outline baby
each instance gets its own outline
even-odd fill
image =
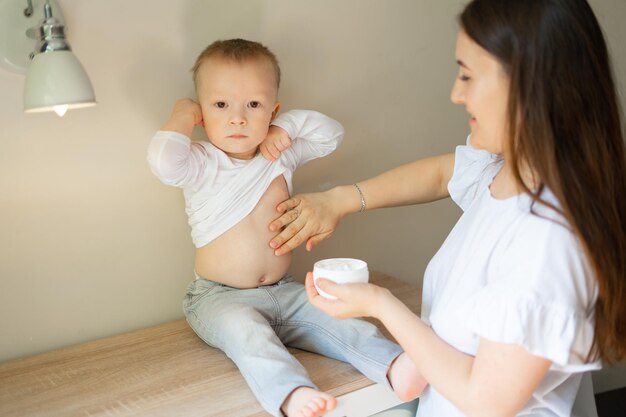
[[[374,325],[362,320],[336,320],[309,305],[303,285],[286,274],[290,264],[290,255],[276,256],[268,244],[273,236],[267,225],[277,216],[276,206],[291,195],[293,171],[300,165],[333,152],[343,138],[343,128],[338,122],[314,111],[293,110],[279,115],[278,91],[280,80],[280,70],[274,54],[261,44],[240,39],[213,42],[199,55],[192,70],[198,102],[187,99],[179,100],[175,105],[170,118],[154,136],[148,149],[148,158],[152,171],[163,183],[183,188],[193,243],[196,247],[195,266],[196,276],[189,286],[183,304],[187,321],[198,336],[211,346],[221,349],[234,361],[262,406],[274,416],[305,417],[321,416],[336,406],[336,399],[318,390],[302,366],[287,352],[286,345],[322,354],[351,364],[372,380],[392,387],[403,400],[413,399],[418,391],[413,364],[399,346],[383,337]],[[189,140],[195,125],[204,126],[209,142],[197,142]]]

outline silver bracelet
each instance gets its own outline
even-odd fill
[[[363,193],[361,189],[357,183],[352,184],[355,186],[358,191],[360,198],[360,208],[359,212],[361,212],[365,211],[366,207],[366,202]]]

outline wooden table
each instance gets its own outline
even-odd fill
[[[166,324],[0,364],[0,416],[5,417],[137,416],[166,416],[170,417],[197,416],[268,416],[257,402],[234,364],[221,352],[208,346],[195,335],[183,319]],[[320,389],[338,397],[344,394],[363,389],[374,384],[347,364],[297,349],[289,349],[304,366]],[[420,289],[384,274],[372,272],[370,281],[388,288],[418,314],[421,297]]]

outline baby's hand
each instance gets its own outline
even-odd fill
[[[203,120],[202,109],[198,103],[188,98],[177,100],[174,106],[169,120],[162,126],[161,130],[178,132],[190,137],[195,125],[203,125]]]
[[[260,151],[265,158],[271,161],[278,159],[283,151],[291,146],[292,141],[286,131],[278,126],[272,125],[269,129],[267,137],[260,145]]]

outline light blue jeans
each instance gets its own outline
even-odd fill
[[[208,344],[223,351],[237,366],[263,408],[274,416],[281,416],[280,407],[288,395],[295,389],[302,386],[317,388],[310,379],[303,366],[287,351],[286,346],[313,352],[349,363],[371,380],[389,386],[386,375],[391,363],[402,351],[401,347],[385,338],[373,324],[361,319],[336,320],[312,306],[308,301],[303,284],[296,282],[288,275],[275,284],[251,289],[238,289],[200,278],[190,283],[183,301],[183,309],[188,322],[197,335]]]

